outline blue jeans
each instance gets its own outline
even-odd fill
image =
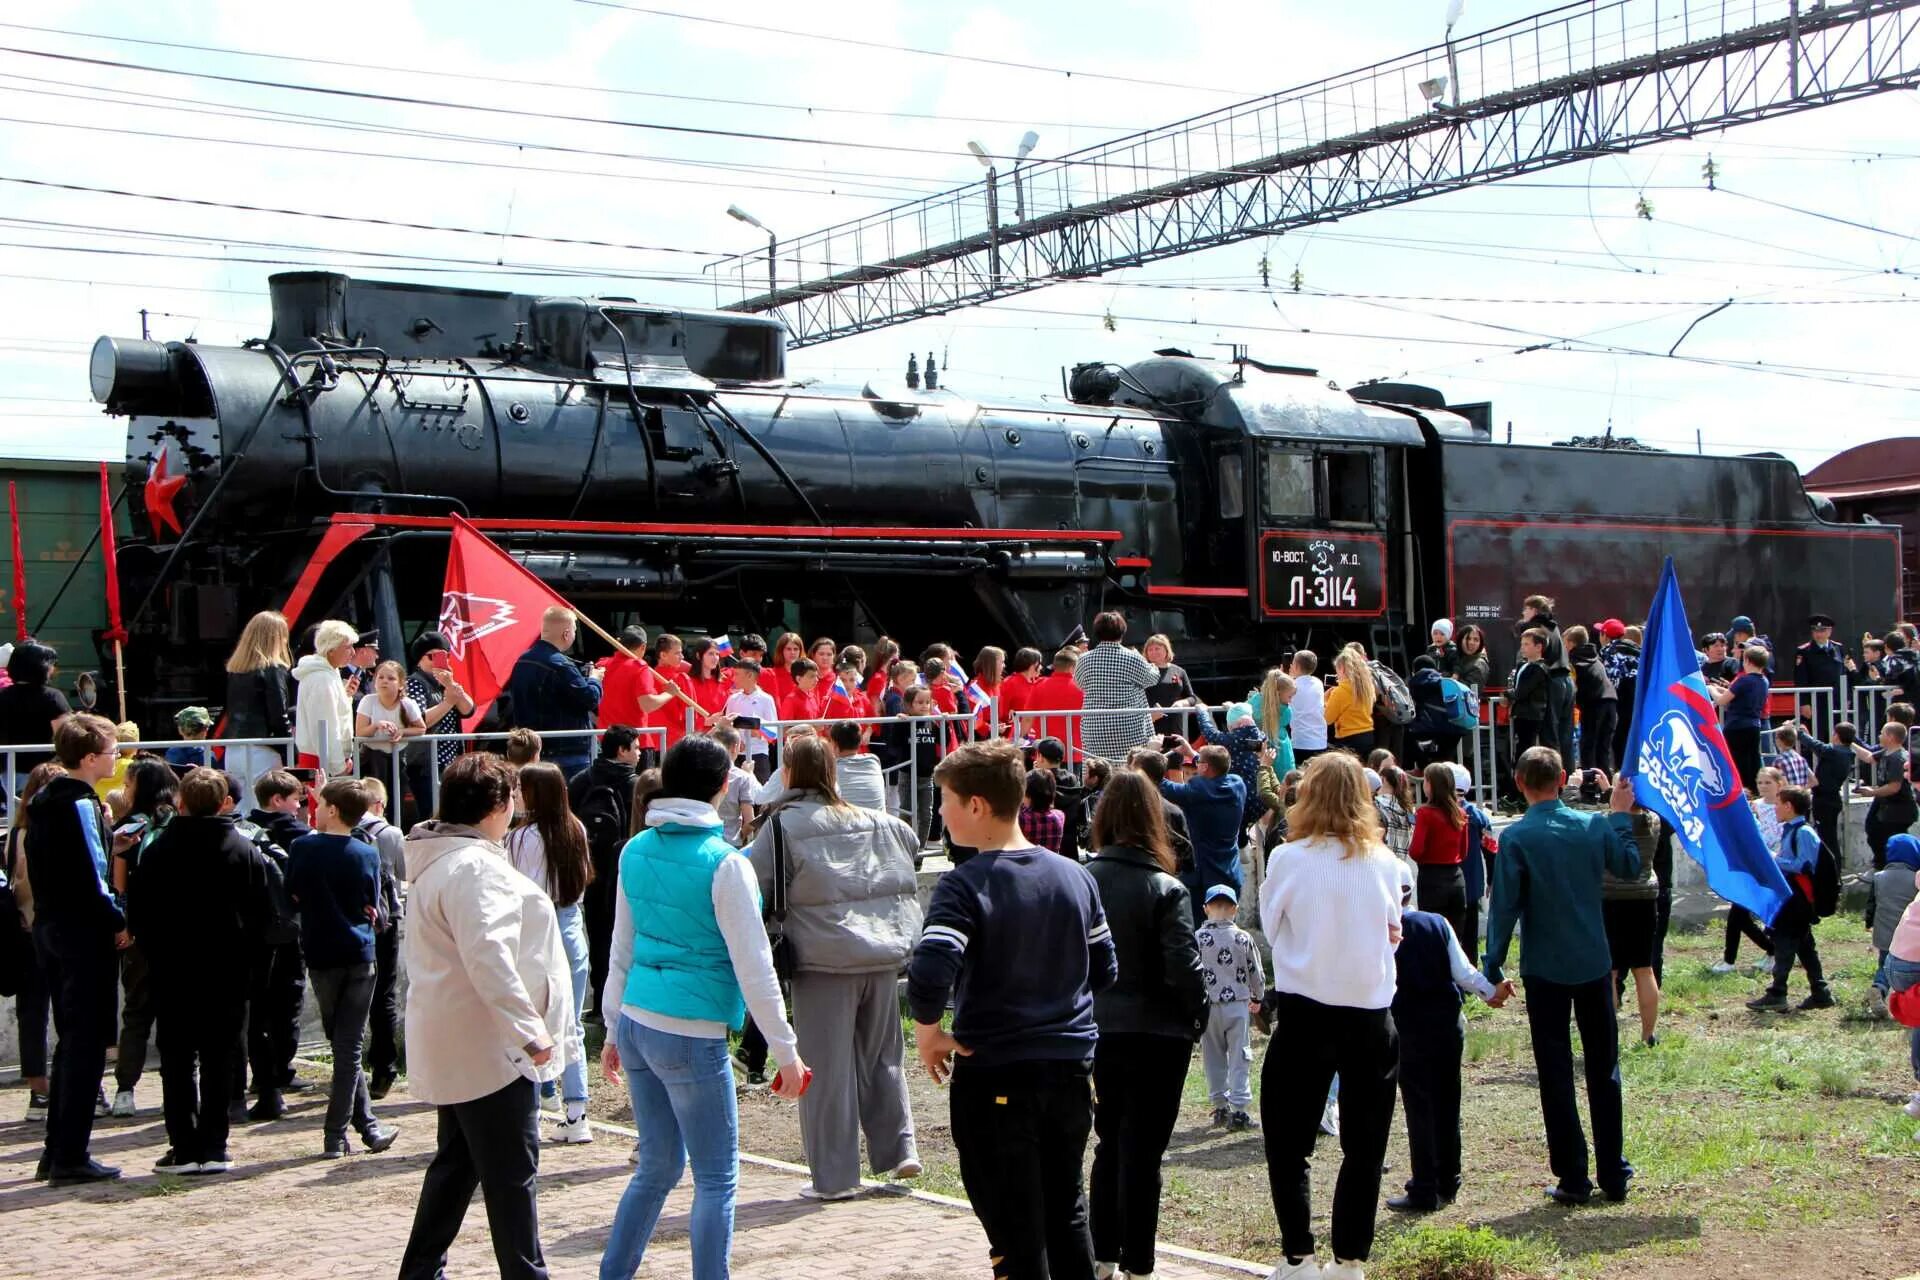
[[[599,1273],[602,1280],[631,1280],[641,1263],[668,1194],[677,1184],[690,1157],[694,1176],[694,1196],[690,1217],[692,1280],[728,1280],[738,1166],[736,1099],[727,1040],[680,1036],[647,1028],[621,1013],[613,1030],[639,1133],[640,1162],[620,1200]]]
[[[572,906],[557,908],[556,914],[564,950],[567,956],[571,973],[575,1016],[573,1034],[565,1048],[566,1060],[561,1083],[563,1101],[585,1105],[588,1099],[587,1065],[585,1057],[584,1028],[581,1022],[589,983],[589,952],[581,905],[577,903]],[[540,1086],[541,1097],[552,1097],[555,1087],[550,1080]]]
[[[1905,991],[1920,984],[1920,962],[1904,960],[1889,953],[1884,954],[1883,970],[1889,989],[1895,992]],[[1910,1030],[1910,1064],[1916,1082],[1920,1082],[1920,1027]]]

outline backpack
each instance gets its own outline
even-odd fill
[[[1388,721],[1396,726],[1412,723],[1416,713],[1416,705],[1407,684],[1400,676],[1378,660],[1370,660],[1368,664],[1377,685],[1376,707],[1383,711]]]
[[[1825,841],[1820,841],[1812,877],[1813,909],[1815,917],[1823,919],[1833,916],[1838,909],[1841,889],[1841,878],[1838,860]]]
[[[250,822],[242,820],[235,823],[235,829],[251,843],[263,870],[269,913],[263,939],[272,946],[299,941],[298,915],[286,886],[287,854],[264,829]]]
[[[608,868],[613,866],[629,837],[626,806],[617,788],[603,781],[587,789],[573,812],[586,830],[589,849],[597,874],[604,878]]]
[[[1452,727],[1468,732],[1479,726],[1480,713],[1478,692],[1471,687],[1451,677],[1442,676],[1441,683],[1443,712],[1448,722]]]

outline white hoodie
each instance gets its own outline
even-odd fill
[[[354,719],[351,701],[339,672],[323,655],[315,653],[300,658],[292,672],[297,685],[294,731],[295,751],[319,758],[322,768],[330,775],[344,774],[352,757]]]

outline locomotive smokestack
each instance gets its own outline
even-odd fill
[[[916,390],[920,389],[920,377],[917,357],[910,353],[906,373],[906,384],[909,389]]]
[[[926,364],[926,389],[930,391],[938,389],[938,370],[935,360],[934,353],[930,352]]]

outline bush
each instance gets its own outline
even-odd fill
[[[1474,1228],[1421,1226],[1392,1239],[1371,1273],[1383,1280],[1537,1280],[1552,1275],[1556,1257],[1550,1247],[1531,1237],[1508,1239],[1483,1226]]]

